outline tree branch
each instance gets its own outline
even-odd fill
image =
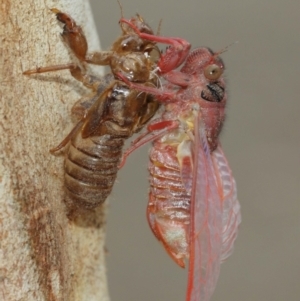
[[[108,300],[104,261],[104,208],[102,207],[74,222],[67,220],[64,202],[63,179],[63,156],[54,156],[49,153],[49,149],[58,144],[73,126],[70,117],[70,109],[76,100],[80,98],[84,92],[82,86],[65,71],[33,76],[23,76],[22,72],[30,68],[66,63],[72,60],[59,35],[61,29],[54,15],[49,9],[55,7],[69,14],[83,27],[92,50],[100,49],[87,0],[57,1],[37,0],[17,1],[3,0],[0,7],[0,35],[1,39],[0,56],[1,63],[0,68],[1,79],[0,96],[1,101],[0,110],[0,285],[0,300],[49,300],[53,301],[68,300]]]

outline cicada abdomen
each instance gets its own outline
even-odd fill
[[[74,206],[74,202],[78,207],[87,209],[94,208],[105,200],[110,193],[116,177],[118,169],[118,165],[125,139],[121,138],[112,137],[109,135],[97,136],[85,139],[83,139],[79,133],[70,139],[70,145],[67,151],[67,155],[65,163],[65,176],[66,202],[70,207]]]
[[[188,250],[188,231],[190,220],[190,203],[191,195],[187,192],[185,187],[182,182],[180,170],[176,156],[176,149],[173,147],[158,145],[155,142],[156,146],[152,147],[150,154],[150,160],[148,168],[150,175],[149,179],[150,185],[149,199],[147,209],[147,216],[150,227],[158,240],[162,242],[167,252],[179,266],[184,267],[185,265],[184,260],[187,256]]]
[[[110,193],[117,175],[118,166],[122,153],[124,141],[140,130],[149,121],[159,108],[159,104],[151,95],[131,89],[121,81],[115,78],[115,74],[121,74],[130,81],[137,82],[153,87],[157,87],[158,81],[152,71],[155,67],[155,58],[151,56],[152,52],[160,53],[154,42],[141,39],[129,25],[122,24],[122,35],[114,42],[110,51],[89,53],[86,39],[82,30],[70,16],[53,8],[58,20],[64,23],[63,39],[79,60],[83,66],[78,66],[72,63],[68,64],[39,68],[24,72],[24,74],[30,74],[69,69],[72,76],[92,90],[92,94],[84,97],[75,104],[71,113],[77,118],[78,122],[68,136],[56,147],[50,151],[55,152],[66,146],[65,173],[66,203],[71,211],[82,209],[91,210],[103,203]],[[108,65],[113,73],[101,78],[86,74],[86,63],[100,65]],[[138,14],[131,22],[140,30],[148,34],[153,34],[152,30]]]

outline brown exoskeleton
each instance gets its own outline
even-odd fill
[[[61,143],[50,151],[54,153],[70,143],[66,152],[65,167],[65,182],[66,194],[65,201],[70,210],[87,209],[92,209],[103,203],[110,193],[116,177],[124,141],[142,128],[156,112],[160,106],[153,96],[132,89],[114,76],[120,73],[131,82],[137,82],[156,87],[158,82],[152,71],[155,67],[154,61],[149,54],[153,51],[159,51],[154,42],[141,39],[129,25],[121,24],[122,35],[114,42],[110,51],[87,53],[88,45],[83,31],[70,16],[56,9],[52,9],[58,20],[64,23],[62,36],[64,40],[79,60],[80,66],[73,63],[39,68],[23,72],[27,75],[66,69],[70,70],[71,75],[94,92],[91,96],[85,96],[74,104],[72,114],[78,119],[78,123]],[[86,74],[85,67],[86,63],[110,66],[112,74],[108,74],[103,77],[97,77]],[[142,32],[153,34],[152,30],[139,15],[130,20]]]

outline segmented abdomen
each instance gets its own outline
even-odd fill
[[[114,137],[110,135],[106,135],[90,137],[82,139],[80,130],[71,140],[69,148],[66,155],[65,166],[65,176],[66,202],[68,206],[88,209],[92,209],[103,203],[110,193],[117,175],[118,165],[122,154],[122,150],[124,142],[124,138]]]
[[[190,201],[191,197],[187,192],[182,182],[178,161],[176,154],[177,149],[171,145],[165,146],[159,143],[155,143],[154,147],[150,150],[150,163],[148,168],[150,173],[150,188],[148,208],[148,219],[151,229],[159,240],[162,241],[167,251],[171,256],[179,265],[184,266],[183,259],[188,256],[188,239],[190,216]]]

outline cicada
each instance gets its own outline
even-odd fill
[[[72,114],[78,121],[74,128],[60,144],[50,151],[54,153],[67,145],[65,164],[65,185],[66,195],[65,200],[70,210],[91,210],[103,203],[111,191],[116,178],[123,147],[124,141],[143,128],[156,112],[160,105],[152,95],[131,89],[115,76],[120,73],[129,81],[142,83],[149,86],[156,87],[158,83],[152,69],[156,67],[155,60],[151,54],[155,51],[159,56],[159,51],[154,42],[140,38],[131,27],[125,24],[121,24],[122,34],[113,44],[110,51],[88,53],[88,45],[83,31],[70,16],[56,9],[51,9],[64,25],[62,36],[64,41],[79,60],[80,66],[73,63],[39,68],[23,72],[27,75],[58,70],[69,69],[72,76],[93,92],[77,101],[73,107]],[[86,73],[86,63],[100,65],[109,65],[112,72],[104,77],[96,77]],[[152,35],[153,31],[145,22],[141,16],[138,15],[130,20],[141,32]]]
[[[158,65],[163,67],[157,71],[167,80],[161,89],[153,88],[138,84],[131,83],[120,75],[130,88],[152,94],[164,105],[164,111],[159,117],[151,121],[146,132],[134,141],[132,146],[125,152],[121,166],[125,163],[126,157],[136,149],[149,141],[153,141],[153,145],[150,151],[150,162],[148,167],[150,175],[150,190],[147,211],[148,222],[152,231],[174,261],[181,267],[185,267],[185,259],[189,259],[189,274],[186,301],[209,301],[215,289],[220,270],[220,264],[233,252],[233,246],[241,220],[239,203],[237,199],[236,183],[219,141],[219,136],[225,117],[225,108],[227,99],[226,86],[223,75],[224,65],[219,52],[215,53],[210,48],[200,48],[190,51],[187,42],[178,38],[167,38],[159,36],[152,36],[142,33],[132,24],[131,25],[143,39],[170,44],[171,46],[165,54],[168,59],[163,55]],[[173,69],[184,62],[180,70]],[[173,61],[169,58],[174,58],[172,66],[169,62]],[[124,20],[127,25],[130,21]]]

